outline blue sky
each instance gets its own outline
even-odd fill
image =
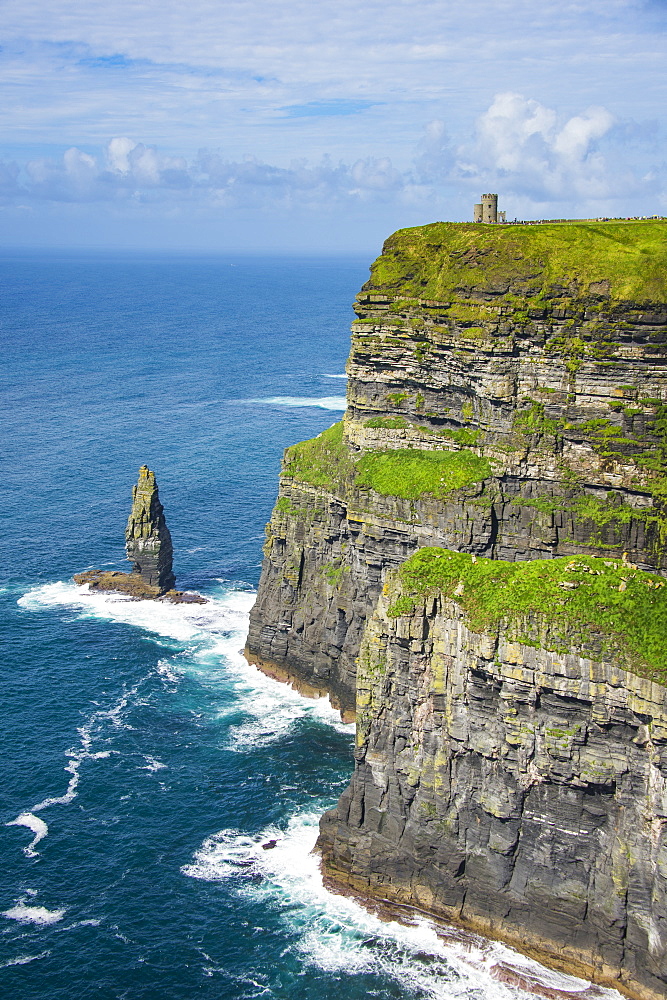
[[[665,145],[667,0],[469,0],[464,4],[450,0],[282,0],[110,0],[4,0],[0,12],[0,143],[0,212],[4,245],[144,247],[225,250],[374,252],[394,229],[441,219],[468,220],[481,192],[497,190],[510,218],[667,214],[667,160]]]

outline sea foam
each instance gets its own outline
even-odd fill
[[[232,650],[227,650],[230,679],[235,695],[234,712],[241,711],[247,716],[243,721],[229,728],[228,747],[237,752],[244,752],[278,741],[295,723],[309,718],[320,722],[352,737],[354,732],[354,724],[346,724],[341,721],[340,713],[332,707],[328,696],[317,699],[305,698],[289,685],[269,677],[247,662],[244,657]]]
[[[344,411],[347,405],[345,396],[307,397],[285,396],[276,396],[267,398],[250,400],[251,402],[269,405],[293,407],[315,407],[330,410],[337,410]]]
[[[86,585],[78,586],[68,583],[60,582],[41,586],[28,591],[17,603],[27,610],[35,611],[48,607],[67,607],[77,609],[81,617],[95,617],[125,623],[163,637],[186,643],[199,638],[206,640],[211,635],[242,625],[254,599],[254,592],[232,591],[224,598],[210,600],[205,604],[175,604],[166,601],[132,600],[118,594],[91,592]]]
[[[416,916],[411,924],[381,920],[351,898],[332,893],[323,885],[318,856],[313,853],[322,807],[292,816],[285,831],[270,825],[254,836],[228,828],[207,838],[195,854],[192,863],[180,869],[186,876],[207,881],[236,882],[236,891],[276,910],[282,917],[291,947],[303,963],[339,974],[362,973],[379,975],[402,985],[410,983],[416,994],[431,1000],[513,1000],[534,995],[533,990],[566,1000],[622,1000],[616,991],[598,988],[583,980],[546,969],[504,945],[452,929],[449,936],[427,919]]]
[[[7,826],[23,826],[31,830],[35,835],[31,843],[22,849],[27,857],[35,857],[39,854],[34,850],[37,844],[48,835],[48,824],[40,818],[36,816],[31,812],[23,812],[13,820],[6,823]]]
[[[9,919],[15,920],[21,923],[46,926],[59,922],[63,917],[66,911],[65,909],[54,910],[50,910],[42,906],[28,906],[23,900],[19,900],[15,905],[2,913],[3,916]]]
[[[22,966],[49,956],[52,952],[48,950],[35,955],[23,955],[1,962],[0,963],[0,969],[16,966]]]

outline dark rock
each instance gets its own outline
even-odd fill
[[[128,559],[133,563],[133,574],[139,575],[149,586],[157,587],[159,592],[163,593],[175,587],[175,580],[172,567],[173,551],[171,537],[165,520],[163,507],[159,499],[158,490],[155,474],[144,465],[140,468],[138,482],[133,488],[132,499],[132,507],[126,529],[126,550]]]
[[[347,717],[358,716],[354,776],[335,809],[323,816],[319,843],[327,885],[393,906],[409,906],[508,942],[539,960],[647,1000],[667,996],[667,688],[605,660],[596,644],[555,653],[499,635],[478,636],[467,629],[456,606],[433,593],[406,616],[387,616],[394,570],[419,547],[436,546],[511,561],[595,554],[667,576],[667,350],[664,221],[649,229],[618,226],[616,243],[597,224],[529,233],[509,227],[479,234],[470,227],[443,224],[395,233],[356,302],[342,447],[327,466],[325,447],[308,451],[312,466],[285,458],[278,501],[269,522],[257,602],[252,610],[246,655],[261,668],[314,694],[328,692]],[[399,449],[464,453],[491,463],[487,478],[464,487],[391,495],[392,484],[381,493],[354,477],[365,456]],[[563,263],[561,238],[581,243],[577,269]]]

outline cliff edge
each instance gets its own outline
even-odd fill
[[[633,998],[664,997],[667,987],[667,692],[667,589],[664,579],[617,560],[584,557],[511,563],[432,548],[421,550],[389,577],[365,632],[358,661],[355,771],[336,809],[323,816],[318,844],[328,879],[363,896],[414,906],[453,923],[499,938],[549,965],[621,989]]]
[[[512,561],[573,554],[614,555],[627,551],[633,563],[647,569],[665,569],[667,526],[667,223],[647,222],[496,227],[446,223],[400,231],[388,240],[355,304],[345,421],[311,441],[294,446],[285,452],[278,500],[269,524],[258,600],[251,614],[247,656],[270,671],[332,694],[348,715],[354,713],[355,663],[365,622],[373,610],[385,574],[421,546],[434,545]]]
[[[415,907],[502,939],[548,963],[618,987],[634,998],[655,998],[667,994],[666,799],[667,759],[667,627],[664,584],[667,568],[667,224],[659,222],[549,224],[524,228],[441,223],[398,232],[387,241],[355,303],[345,419],[322,434],[285,451],[277,502],[267,529],[264,564],[246,650],[249,660],[313,693],[327,692],[358,725],[355,773],[337,808],[323,818],[319,842],[326,874],[333,882],[369,896]]]

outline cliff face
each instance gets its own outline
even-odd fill
[[[584,553],[617,555],[627,550],[633,562],[645,568],[664,569],[667,483],[667,224],[606,224],[517,227],[440,224],[399,232],[389,239],[357,301],[348,371],[348,403],[343,436],[334,430],[286,452],[278,502],[269,524],[258,600],[251,616],[247,655],[272,671],[334,693],[345,710],[353,710],[355,664],[364,624],[375,606],[384,573],[422,545],[438,545],[509,560]]]
[[[641,640],[643,615],[653,618],[657,651],[667,620],[664,582],[615,560],[564,560],[532,568],[534,580],[507,576],[496,585],[496,624],[485,632],[471,629],[470,614],[484,617],[492,598],[467,571],[475,568],[456,561],[447,588],[406,589],[396,572],[391,575],[365,633],[358,662],[356,763],[353,779],[337,808],[323,817],[319,844],[328,876],[360,893],[413,906],[506,941],[550,964],[621,987],[632,997],[664,997],[667,983],[667,689],[649,676],[665,677],[667,655],[657,652],[660,668],[643,667],[644,677],[623,668],[623,662],[641,664],[651,643]],[[568,600],[570,589],[584,596],[566,625],[556,606]],[[615,617],[616,609],[631,632],[635,618],[641,624],[628,649]],[[545,591],[540,600],[533,586],[542,574]],[[470,611],[460,606],[467,593]]]
[[[285,452],[279,497],[269,524],[259,596],[251,617],[247,656],[269,671],[331,696],[357,720],[356,768],[350,787],[322,823],[320,845],[328,878],[363,894],[413,906],[501,938],[549,963],[616,985],[635,998],[664,997],[667,991],[667,653],[667,242],[667,223],[546,225],[524,228],[442,224],[399,232],[388,240],[355,307],[345,421]]]

